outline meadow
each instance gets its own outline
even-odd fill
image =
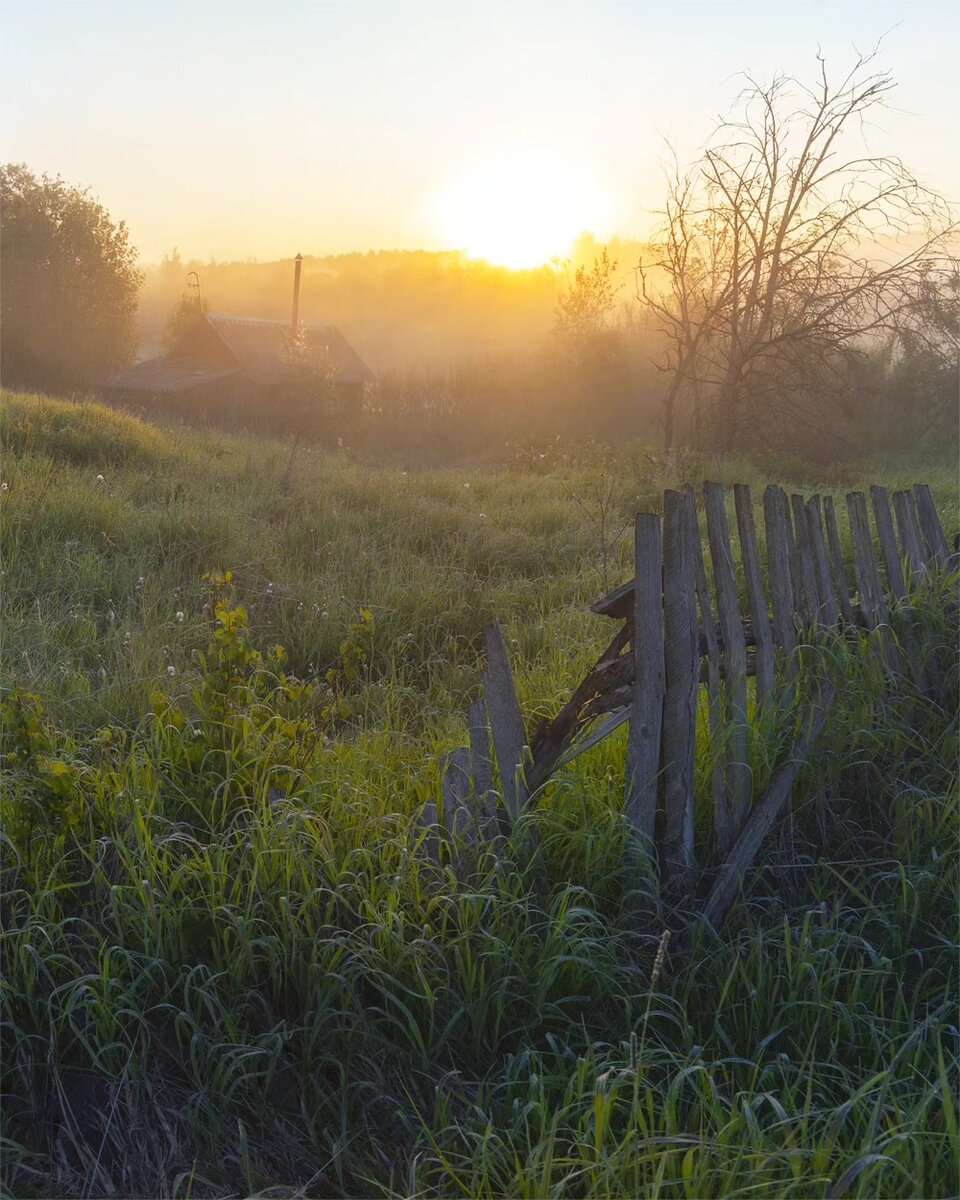
[[[924,650],[945,664],[941,691],[932,699],[879,681],[875,662],[849,650],[828,730],[796,792],[790,844],[779,834],[721,934],[699,932],[687,954],[670,949],[650,867],[623,874],[630,839],[623,816],[623,737],[618,734],[563,771],[497,855],[483,854],[467,875],[427,860],[414,814],[439,788],[439,756],[463,741],[467,703],[478,694],[483,624],[496,616],[505,628],[527,726],[559,706],[611,633],[586,605],[631,574],[629,519],[670,487],[710,478],[842,493],[854,486],[932,484],[949,538],[958,530],[955,463],[933,461],[816,466],[586,448],[574,459],[535,450],[500,468],[406,469],[258,438],[156,425],[95,405],[4,392],[0,409],[3,772],[2,975],[3,1194],[11,1196],[946,1197],[958,1193],[957,856],[957,609],[948,587],[927,602]]]

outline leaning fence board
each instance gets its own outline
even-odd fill
[[[748,602],[756,647],[756,684],[758,701],[762,701],[772,694],[774,686],[774,650],[762,573],[755,525],[751,490],[748,485],[736,484],[734,488],[735,507]]]
[[[686,493],[667,490],[664,497],[663,540],[663,600],[665,684],[662,737],[662,764],[665,823],[663,863],[668,880],[681,893],[690,889],[694,867],[694,766],[700,665],[693,546],[698,534],[693,497]]]
[[[526,786],[522,776],[523,753],[526,740],[521,713],[503,635],[499,623],[493,622],[484,629],[487,661],[483,676],[483,688],[495,752],[500,772],[504,803],[511,820],[515,822],[527,797]]]
[[[443,776],[444,824],[453,846],[462,841],[472,845],[476,839],[476,827],[471,809],[471,756],[468,748],[464,747],[453,751],[447,756]]]
[[[664,662],[661,525],[659,515],[640,512],[636,517],[635,534],[636,571],[633,601],[633,637],[634,679],[629,732],[625,808],[627,819],[651,845],[655,836],[664,688]]]
[[[887,489],[878,485],[872,485],[870,489],[874,518],[890,591],[894,600],[902,600],[906,594],[906,589],[902,566],[895,536]]]
[[[771,485],[765,489],[763,500],[767,560],[772,599],[774,639],[781,650],[788,654],[793,650],[796,644],[796,631],[794,619],[795,604],[794,600],[790,545],[792,541],[789,509],[786,496],[781,488]]]
[[[927,573],[923,544],[918,521],[914,493],[907,491],[898,491],[893,494],[893,502],[900,539],[900,547],[908,569],[915,583],[921,580]]]
[[[819,701],[813,707],[804,731],[794,744],[787,760],[779,769],[749,818],[739,838],[727,857],[701,912],[702,919],[715,930],[721,926],[735,898],[745,873],[749,869],[779,813],[789,798],[800,770],[806,762],[810,751],[824,730],[835,696],[833,684],[824,683]]]
[[[950,554],[948,543],[940,522],[930,488],[925,484],[916,484],[914,489],[920,526],[927,552],[929,562],[943,568],[947,565]]]
[[[823,498],[823,513],[829,547],[832,578],[844,623],[849,626],[856,624],[842,548],[840,540],[833,498],[828,495]]]
[[[823,624],[834,626],[838,623],[839,615],[829,566],[824,538],[820,495],[815,495],[806,501],[807,530],[816,574],[820,601],[820,610],[819,619]]]
[[[793,494],[791,498],[801,591],[799,610],[805,624],[809,625],[820,619],[821,601],[818,588],[809,533],[805,501],[802,495]]]
[[[733,842],[744,820],[750,803],[751,781],[747,759],[746,690],[746,648],[732,560],[723,488],[719,483],[705,482],[703,486],[709,540],[720,623],[724,646],[724,676],[728,700],[729,735],[727,741],[726,787],[723,802],[716,811],[715,822],[718,845],[725,852]]]

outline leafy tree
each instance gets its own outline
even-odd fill
[[[136,347],[137,294],[141,279],[125,222],[114,222],[102,204],[86,191],[45,175],[38,177],[21,164],[0,166],[0,250],[4,281],[0,297],[3,332],[3,375],[6,383],[52,390],[87,387],[131,360]]]
[[[603,248],[601,255],[593,260],[592,267],[578,266],[572,283],[560,292],[556,306],[554,331],[558,338],[569,346],[575,358],[580,360],[589,355],[604,338],[615,304],[615,290],[613,278],[618,263],[609,259],[607,249]]]
[[[176,305],[168,317],[161,334],[159,344],[162,353],[169,354],[174,350],[182,337],[198,320],[203,313],[198,298],[190,293],[185,292],[181,296]]]

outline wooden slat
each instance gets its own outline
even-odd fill
[[[746,648],[739,608],[723,489],[719,483],[705,482],[703,487],[707,524],[720,624],[724,645],[724,676],[728,701],[727,716],[729,723],[724,801],[716,812],[717,845],[724,854],[733,843],[744,821],[750,804],[751,780],[747,758],[746,691]]]
[[[820,601],[819,619],[824,625],[834,626],[838,624],[839,614],[830,571],[824,537],[820,495],[814,495],[806,503],[807,530],[813,558]]]
[[[893,502],[900,539],[900,548],[908,569],[915,583],[925,577],[927,572],[923,543],[918,520],[914,494],[909,491],[898,491],[893,494]]]
[[[853,545],[856,576],[862,611],[869,629],[881,629],[885,658],[892,669],[898,669],[898,658],[889,625],[889,615],[874,551],[864,493],[848,493],[846,497]]]
[[[446,758],[443,776],[444,822],[448,834],[454,847],[461,841],[470,846],[476,842],[476,827],[471,809],[471,756],[468,748],[464,747],[452,751]]]
[[[493,791],[492,761],[490,755],[490,734],[485,703],[481,698],[470,704],[468,712],[468,729],[474,802],[479,834],[486,839],[496,835],[496,804]]]
[[[775,642],[785,654],[790,654],[796,646],[795,606],[791,568],[791,547],[792,538],[789,508],[786,495],[781,488],[771,485],[764,490],[763,502],[768,574],[770,580],[773,616],[773,634]]]
[[[695,580],[703,640],[700,652],[706,656],[705,673],[701,670],[701,681],[706,683],[707,691],[709,733],[711,742],[711,750],[717,746],[722,726],[721,661],[718,628],[707,577],[700,536],[698,527],[693,546]],[[715,813],[723,802],[724,790],[724,776],[722,763],[715,757],[711,780],[711,797]],[[696,499],[693,487],[689,484],[684,488],[693,501],[696,516]]]
[[[802,495],[795,494],[791,496],[795,541],[797,552],[799,577],[801,585],[800,612],[805,625],[809,626],[819,619],[821,604],[815,571],[806,513],[806,504]]]
[[[856,623],[836,517],[833,497],[825,496],[823,500],[823,514],[826,527],[830,556],[831,571],[835,589],[839,602],[841,615],[845,624],[852,627]]]
[[[483,676],[483,689],[496,757],[500,772],[504,804],[511,821],[515,822],[528,795],[522,773],[523,754],[526,740],[521,713],[502,631],[498,622],[493,622],[484,630],[487,660]]]
[[[715,930],[719,929],[735,899],[743,880],[780,812],[791,796],[798,774],[824,729],[835,697],[834,687],[830,683],[824,685],[821,698],[812,708],[804,731],[794,744],[787,760],[777,771],[765,793],[756,806],[735,845],[729,852],[700,915]]]
[[[671,886],[684,893],[691,887],[694,864],[694,767],[699,679],[700,672],[693,544],[699,537],[693,499],[688,493],[669,491],[664,493],[663,556],[663,598],[665,687],[662,735],[662,761],[665,822],[664,869]]]
[[[914,488],[920,527],[927,554],[927,560],[931,565],[935,564],[942,569],[946,566],[950,556],[949,546],[938,516],[930,488],[925,484],[917,484]]]
[[[658,514],[640,513],[636,516],[635,537],[636,574],[634,586],[634,635],[633,639],[634,677],[628,744],[627,777],[625,808],[627,819],[652,847],[655,834],[660,758],[664,687],[664,644],[663,631],[661,523]]]
[[[907,596],[902,566],[896,540],[887,489],[876,484],[870,487],[871,499],[880,548],[884,562],[890,593],[895,600],[902,600]]]
[[[760,703],[772,694],[774,686],[774,649],[762,572],[754,518],[751,489],[748,485],[738,484],[734,486],[734,493],[739,539],[748,600],[756,649],[756,697]]]

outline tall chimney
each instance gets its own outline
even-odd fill
[[[302,255],[298,253],[295,260],[295,271],[293,301],[292,318],[291,326],[293,335],[296,336],[299,328],[299,306],[302,260]]]

